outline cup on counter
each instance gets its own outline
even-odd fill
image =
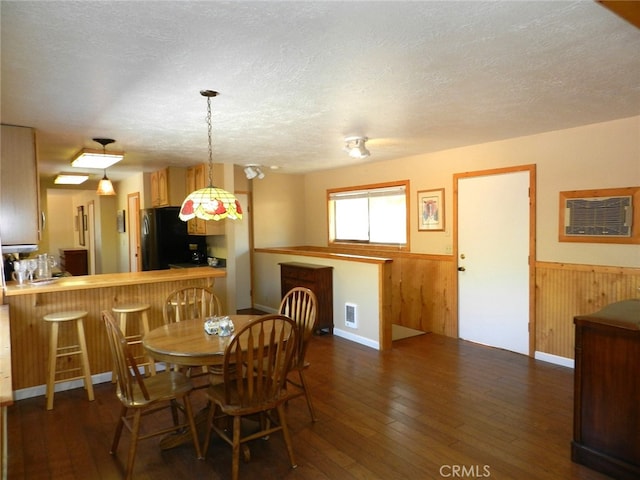
[[[24,270],[14,270],[12,273],[12,279],[16,282],[18,286],[22,286],[26,284],[27,276],[28,276],[26,271]]]

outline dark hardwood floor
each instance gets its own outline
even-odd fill
[[[312,423],[303,397],[290,402],[287,412],[299,468],[290,470],[281,434],[251,443],[251,461],[240,465],[241,479],[357,479],[362,480],[470,478],[545,480],[573,479],[602,480],[608,477],[571,462],[573,371],[516,354],[430,334],[394,342],[393,351],[382,353],[330,335],[315,337],[310,345],[308,379],[320,421]],[[94,402],[88,402],[82,389],[57,393],[54,411],[46,411],[44,397],[22,400],[8,409],[8,476],[9,480],[72,479],[120,479],[128,445],[126,431],[116,457],[108,454],[119,406],[112,384],[96,385]],[[205,461],[196,460],[193,446],[186,445],[162,452],[158,447],[158,437],[139,443],[134,478],[151,480],[202,479],[229,479],[231,468],[231,449],[215,437]],[[194,407],[203,407],[202,392],[193,393]]]

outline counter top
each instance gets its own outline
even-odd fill
[[[26,284],[18,287],[14,281],[7,282],[4,293],[5,297],[33,294],[112,287],[117,286],[132,285],[204,278],[218,278],[226,276],[226,269],[215,269],[207,266],[202,267],[134,272],[62,277],[56,279],[50,283],[38,285]]]

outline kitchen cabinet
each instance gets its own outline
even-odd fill
[[[35,131],[31,128],[6,125],[2,125],[1,129],[0,186],[0,239],[3,245],[18,245],[25,244],[34,245],[39,243],[41,233],[40,226],[39,189],[35,143]]]
[[[613,303],[593,314],[575,317],[574,426],[574,436],[571,448],[572,460],[617,479],[640,479],[640,298]]]
[[[88,257],[86,249],[59,249],[60,268],[62,272],[67,272],[74,276],[81,275],[88,275]]]
[[[150,177],[151,191],[151,207],[180,206],[186,195],[185,183],[186,171],[184,168],[176,167],[168,167],[152,173]]]
[[[195,218],[188,221],[187,229],[189,235],[225,235],[226,220],[218,221],[207,221],[197,218]],[[209,183],[208,168],[208,164],[202,164],[188,168],[186,174],[186,185],[187,195],[193,191],[207,187]],[[220,164],[214,164],[213,169],[213,174],[214,178],[223,179],[223,174],[222,169]],[[217,181],[215,186],[222,188],[224,187],[221,181]]]
[[[321,333],[333,333],[333,294],[332,273],[333,267],[329,266],[292,262],[287,263],[280,263],[281,269],[281,294],[283,298],[288,291],[295,287],[305,287],[310,289],[316,296],[318,304],[317,307],[317,317],[316,332]]]

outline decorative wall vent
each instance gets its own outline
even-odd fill
[[[559,240],[567,242],[636,243],[640,243],[640,207],[638,203],[640,199],[640,187],[583,191],[560,192],[560,231]]]

